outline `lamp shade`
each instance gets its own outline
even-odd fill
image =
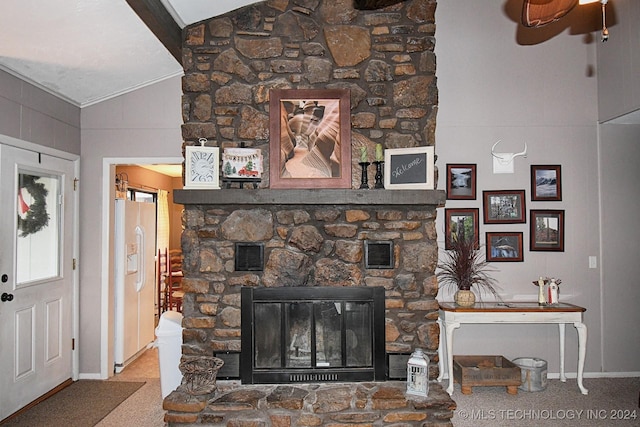
[[[578,4],[578,0],[557,0],[553,1],[545,0],[524,0],[522,15],[522,24],[528,27],[539,27],[555,21],[563,17],[567,14]]]

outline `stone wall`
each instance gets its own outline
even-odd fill
[[[435,128],[437,108],[436,65],[434,46],[436,0],[409,0],[378,10],[354,10],[352,0],[267,0],[185,28],[183,96],[182,108],[184,122],[182,133],[186,144],[194,144],[204,136],[211,144],[222,147],[233,146],[259,147],[268,156],[269,126],[269,89],[349,89],[351,96],[351,118],[353,171],[358,172],[359,147],[367,146],[372,154],[376,142],[387,148],[402,148],[435,144]],[[268,159],[265,158],[266,177],[260,186],[268,187]],[[359,183],[354,178],[354,189]]]
[[[214,352],[241,351],[240,289],[244,286],[278,287],[283,286],[382,286],[385,290],[385,345],[387,353],[407,353],[420,346],[430,358],[429,376],[432,381],[429,399],[413,399],[404,396],[405,382],[345,384],[338,383],[312,384],[292,384],[288,387],[224,385],[216,394],[191,397],[179,388],[165,399],[166,421],[171,425],[187,424],[236,425],[369,425],[449,425],[455,404],[436,381],[439,339],[437,292],[437,282],[434,274],[438,250],[434,223],[436,207],[444,201],[443,191],[335,190],[237,190],[176,190],[175,199],[185,205],[182,245],[184,252],[183,355],[210,355]],[[241,272],[234,269],[234,242],[257,242],[265,245],[264,271]],[[363,250],[365,240],[393,242],[395,265],[389,269],[368,269],[364,267]],[[353,397],[345,400],[340,393]],[[324,196],[312,197],[321,191]]]
[[[312,207],[304,205],[187,205],[182,240],[184,255],[184,333],[183,354],[211,356],[212,352],[240,351],[240,287],[246,286],[284,287],[303,286],[333,286],[337,287],[378,286],[385,288],[386,321],[385,336],[387,353],[410,353],[417,347],[424,349],[432,361],[436,361],[439,342],[438,314],[437,283],[434,273],[438,252],[435,228],[435,206],[403,205],[383,205],[376,206],[320,205]],[[234,272],[234,247],[236,242],[253,242],[265,244],[264,271]],[[363,265],[364,240],[393,242],[395,266],[390,269],[366,269]],[[430,379],[437,377],[437,365],[432,363]]]
[[[358,190],[360,146],[373,153],[376,142],[389,149],[434,145],[437,104],[434,45],[436,0],[408,0],[377,10],[354,10],[353,0],[268,0],[192,25],[184,29],[183,136],[185,145],[195,145],[199,138],[207,138],[207,145],[256,147],[263,149],[265,171],[259,190],[176,191],[175,202],[185,204],[183,242],[185,279],[183,354],[210,356],[213,351],[240,351],[240,287],[246,286],[382,286],[386,290],[386,352],[405,353],[422,346],[431,360],[429,377],[436,379],[438,336],[435,268],[438,253],[435,225],[435,208],[444,202],[444,192],[422,191]],[[350,89],[351,117],[352,189],[347,196],[333,198],[330,190],[281,190],[276,197],[269,188],[269,89]],[[438,403],[411,404],[398,390],[375,395],[376,385],[362,386],[376,403],[338,410],[339,414],[313,418],[313,411],[307,415],[321,424],[420,425],[448,423],[455,405],[434,382]],[[239,414],[218,418],[220,410],[251,409],[237,398],[220,406],[210,405],[213,395],[195,399],[176,391],[164,400],[169,424],[218,422],[222,425],[314,425],[285,415],[274,402],[276,420],[264,411],[255,412],[244,422]],[[265,267],[263,272],[234,272],[234,242],[259,242],[265,244]],[[365,269],[362,262],[364,240],[394,241],[395,266],[391,269]],[[392,405],[381,409],[373,419],[365,418],[372,404]],[[369,182],[373,182],[374,168],[369,168]],[[313,396],[315,388],[303,388]],[[425,198],[422,193],[439,193]]]
[[[167,411],[165,421],[170,425],[203,425],[226,427],[279,427],[340,426],[438,427],[452,426],[451,420],[456,404],[439,383],[432,383],[427,399],[405,395],[406,383],[395,382],[338,384],[238,386],[228,382],[220,382],[216,397],[191,396],[178,392],[173,392],[164,400],[164,407]]]

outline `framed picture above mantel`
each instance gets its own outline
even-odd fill
[[[351,188],[351,145],[350,110],[350,91],[346,89],[271,89],[270,94],[270,188],[279,189],[290,189]]]

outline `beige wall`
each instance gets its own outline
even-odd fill
[[[640,311],[637,306],[640,301],[640,288],[637,281],[640,276],[640,262],[638,262],[638,243],[640,239],[640,229],[638,222],[640,207],[640,192],[637,187],[640,180],[640,125],[617,125],[603,124],[600,133],[600,170],[602,194],[601,222],[602,236],[602,251],[601,264],[602,272],[601,295],[603,334],[601,343],[603,372],[640,372],[640,330],[637,326],[640,322]]]
[[[595,42],[585,43],[585,35],[572,35],[568,30],[570,22],[539,32],[522,28],[491,0],[459,0],[455,2],[439,1],[436,17],[437,27],[436,38],[437,72],[440,101],[436,133],[440,188],[445,188],[446,163],[477,163],[477,200],[447,200],[446,208],[479,208],[482,216],[482,190],[524,189],[526,194],[527,224],[484,225],[480,220],[480,240],[484,245],[486,232],[512,231],[524,233],[524,262],[492,263],[504,299],[537,301],[536,288],[531,282],[541,276],[562,278],[561,300],[588,307],[585,319],[589,333],[585,371],[598,372],[602,364],[601,351],[600,270],[588,268],[588,256],[599,256],[597,129],[597,82],[595,74],[589,75],[584,71],[595,66]],[[550,375],[559,372],[558,327],[551,325],[466,325],[457,331],[454,354],[497,354],[509,358],[535,356],[548,360]],[[565,209],[565,252],[529,252],[529,209]],[[530,167],[534,164],[562,164],[563,201],[559,202],[532,202],[530,194]],[[515,159],[515,174],[493,174],[491,148],[497,140],[502,140],[498,152],[519,152],[528,143],[528,157]],[[575,373],[577,356],[577,334],[574,328],[567,328],[567,371]],[[440,209],[438,232],[443,248],[444,212]],[[452,300],[451,296],[440,294],[439,299]]]
[[[0,134],[27,141],[74,154],[80,154],[80,108],[50,94],[0,69]]]
[[[80,232],[80,252],[85,255],[81,265],[80,313],[82,328],[80,335],[80,373],[85,378],[103,378],[113,373],[113,345],[103,345],[103,341],[113,343],[113,287],[109,269],[109,261],[113,248],[112,236],[102,232],[113,228],[113,217],[105,218],[103,214],[113,212],[113,200],[115,194],[103,195],[104,178],[109,183],[114,182],[115,166],[110,172],[111,176],[103,177],[104,163],[117,164],[127,163],[125,159],[147,159],[151,163],[160,159],[170,158],[178,161],[182,160],[181,113],[181,77],[175,77],[104,102],[82,109],[82,142]]]
[[[609,40],[605,43],[598,42],[598,98],[600,122],[604,122],[640,109],[640,45],[640,3],[636,0],[618,0],[607,3],[607,19],[610,35]],[[635,114],[635,123],[640,125],[640,111]]]

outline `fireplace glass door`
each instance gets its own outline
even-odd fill
[[[265,293],[257,289],[247,288],[243,293],[242,359],[244,363],[242,371],[250,368],[253,374],[251,379],[243,377],[243,382],[276,382],[356,380],[364,374],[363,381],[375,379],[376,348],[382,350],[379,358],[384,361],[384,330],[379,331],[384,322],[384,290],[372,292],[372,288],[364,288],[366,292],[339,292],[335,289],[325,292],[323,288],[308,288],[312,293],[297,290],[288,292],[271,289]],[[376,321],[376,308],[382,319]],[[248,304],[249,293],[253,302]],[[376,298],[382,310],[376,306]],[[253,335],[248,340],[245,334]]]

